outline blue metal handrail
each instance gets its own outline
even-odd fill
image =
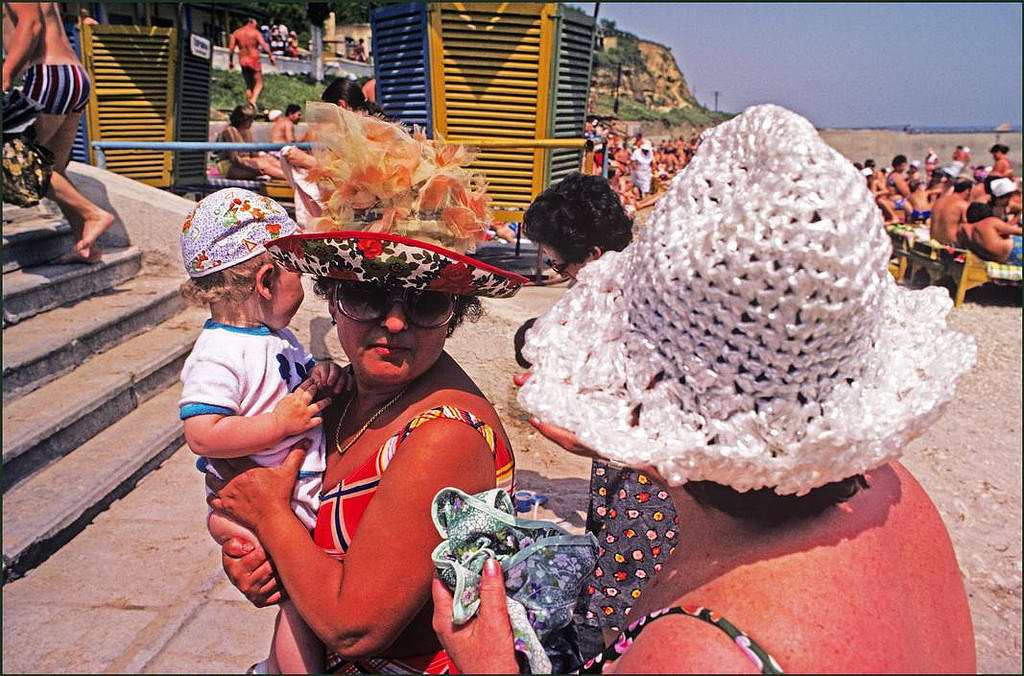
[[[96,151],[96,166],[101,169],[106,169],[105,150],[140,150],[163,151],[270,151],[277,150],[290,145],[306,150],[310,149],[314,145],[308,142],[298,143],[245,143],[223,142],[162,142],[140,141],[94,141],[90,144]]]

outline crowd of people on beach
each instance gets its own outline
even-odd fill
[[[918,228],[925,240],[932,239],[940,244],[971,250],[981,259],[1020,266],[1022,262],[1021,245],[1021,179],[1014,175],[1013,166],[1008,157],[1009,147],[997,142],[988,150],[992,157],[992,165],[971,165],[970,148],[957,145],[949,165],[941,166],[941,158],[930,148],[923,162],[916,160],[911,161],[903,154],[895,156],[888,167],[879,166],[872,157],[853,164],[861,171],[886,223],[899,223]]]
[[[662,139],[656,145],[639,130],[631,135],[622,129],[619,121],[594,118],[585,122],[584,136],[594,143],[594,174],[602,173],[603,162],[607,162],[607,175],[609,183],[629,215],[634,216],[638,210],[651,206],[667,187],[672,178],[687,165],[699,146],[699,137],[697,133],[672,139]]]
[[[299,58],[299,53],[298,35],[294,30],[290,30],[284,23],[277,24],[273,22],[269,25],[264,24],[260,26],[260,33],[268,47],[268,53],[278,56],[286,56],[292,58]]]

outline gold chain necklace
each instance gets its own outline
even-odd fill
[[[351,404],[355,397],[354,395],[347,403],[339,419],[335,437],[336,449],[339,455],[343,455],[348,450],[358,441],[371,424],[404,395],[408,388],[408,386],[401,390],[374,413],[369,419],[358,431],[352,439],[342,448],[340,438],[342,425]]]

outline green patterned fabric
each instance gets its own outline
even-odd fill
[[[22,207],[29,207],[37,205],[48,189],[53,168],[54,157],[51,151],[35,142],[33,132],[30,130],[22,134],[4,135],[2,160],[3,170],[3,201]]]
[[[571,622],[573,608],[584,580],[596,566],[598,543],[592,534],[572,535],[552,523],[515,518],[511,498],[500,488],[470,496],[455,488],[444,488],[433,499],[432,514],[436,528],[444,540],[433,551],[432,558],[439,576],[453,591],[453,622],[463,624],[475,614],[479,605],[479,584],[484,562],[489,558],[496,558],[502,565],[516,650],[526,655],[532,673],[552,673],[552,659],[559,656],[561,648],[556,633]]]
[[[986,261],[986,272],[990,278],[1000,280],[1018,282],[1022,281],[1022,266]]]

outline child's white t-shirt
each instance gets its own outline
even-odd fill
[[[315,361],[288,328],[272,332],[268,327],[247,328],[235,327],[207,320],[180,374],[183,388],[179,403],[181,419],[207,414],[253,416],[271,412],[279,401],[305,380]],[[293,501],[295,512],[307,527],[313,527],[319,503],[320,484],[325,466],[325,446],[322,425],[287,439],[270,448],[256,449],[247,457],[262,466],[278,467],[297,441],[307,437],[311,442],[300,470]],[[216,474],[202,458],[198,464],[200,469]]]

